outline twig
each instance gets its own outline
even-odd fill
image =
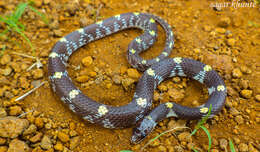
[[[43,85],[46,81],[41,82],[38,86],[37,86],[32,89],[21,96],[15,99],[15,101],[18,101],[24,98],[30,94]]]

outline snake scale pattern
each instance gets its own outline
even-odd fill
[[[221,77],[210,66],[188,58],[174,57],[176,58],[167,58],[173,48],[174,42],[174,38],[172,30],[169,24],[159,17],[148,13],[124,13],[98,22],[85,27],[73,32],[62,38],[55,44],[49,56],[48,65],[49,77],[53,90],[70,109],[84,119],[92,123],[98,124],[106,128],[123,128],[135,126],[131,140],[132,143],[137,143],[144,139],[155,127],[158,122],[169,117],[175,117],[187,119],[198,119],[204,116],[208,113],[210,105],[212,106],[211,117],[218,113],[222,108],[224,104],[226,96],[226,87]],[[129,104],[119,107],[102,104],[95,101],[85,95],[74,85],[67,72],[66,67],[69,56],[79,48],[88,43],[128,28],[137,28],[143,30],[143,34],[137,37],[129,44],[127,52],[127,58],[130,64],[135,68],[144,72],[138,83],[132,100]],[[171,102],[164,103],[151,110],[154,91],[161,82],[166,78],[176,76],[185,76],[196,80],[202,83],[208,88],[209,98],[206,103],[198,107],[190,108]],[[157,26],[156,22],[158,22],[166,32],[166,38],[165,47],[159,56],[153,59],[145,60],[138,55],[143,51],[146,50],[152,46],[156,40],[157,36]]]

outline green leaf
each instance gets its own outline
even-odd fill
[[[209,132],[207,128],[203,126],[201,126],[201,127],[207,135],[208,137],[208,141],[209,139],[208,144],[208,152],[210,152],[211,147],[212,143],[211,137]]]
[[[233,146],[232,140],[229,140],[229,144],[231,151],[232,152],[236,152],[235,149],[234,144]]]
[[[119,152],[132,152],[134,151],[128,150],[122,150]]]

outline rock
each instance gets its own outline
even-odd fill
[[[248,145],[244,143],[240,143],[238,146],[239,152],[248,152]]]
[[[0,136],[3,137],[11,138],[15,138],[21,134],[27,127],[28,129],[29,123],[29,121],[25,119],[16,118],[16,117],[9,116],[7,117],[1,118],[0,121]]]
[[[206,58],[205,59],[209,65],[212,65],[214,69],[218,69],[224,72],[225,73],[231,73],[231,72],[233,68],[232,57],[231,57],[227,55],[216,55],[211,53],[207,53],[204,55],[208,57]]]
[[[13,139],[9,144],[9,147],[7,152],[27,152],[31,151],[29,147],[26,143],[22,141],[17,139]]]
[[[88,57],[83,58],[81,62],[82,62],[82,64],[86,67],[90,66],[93,62],[93,60],[91,56],[86,56]]]
[[[207,25],[205,25],[204,27],[203,25],[203,30],[207,32],[209,32],[211,29],[211,27]]]
[[[69,13],[71,16],[75,15],[76,11],[78,10],[78,6],[77,6],[76,2],[71,2],[73,3],[67,3],[69,4],[65,5],[65,9],[68,13],[69,11]]]
[[[179,131],[181,131],[185,129],[187,121],[188,120],[181,120],[181,119],[177,121],[173,120],[172,121],[171,119],[167,125],[167,129],[170,129],[168,130],[175,128],[177,128],[174,130]]]
[[[227,87],[227,94],[231,96],[238,96],[238,94],[232,87],[228,86]]]
[[[9,108],[9,115],[14,116],[20,115],[22,112],[22,108],[19,106],[13,106]]]
[[[28,135],[33,134],[37,131],[37,127],[33,124],[31,124],[23,133],[23,135]]]
[[[59,28],[59,24],[58,20],[55,20],[49,24],[49,28],[52,30],[57,29]]]
[[[44,75],[44,73],[42,69],[36,69],[32,71],[33,79],[39,79],[43,77]]]
[[[1,138],[0,136],[0,145],[4,145],[6,142],[7,141],[6,138]],[[0,150],[0,152],[1,152],[1,151]]]
[[[256,101],[260,102],[260,95],[256,95],[255,97]],[[0,115],[0,117],[1,117],[1,116]]]
[[[60,37],[64,36],[63,35],[63,33],[61,29],[54,29],[53,31],[55,36]]]
[[[136,81],[130,78],[126,78],[122,80],[122,84],[125,90],[128,90],[130,87],[131,89],[131,87],[134,83]]]
[[[10,91],[5,91],[4,94],[4,96],[8,98],[8,99],[12,99],[14,96],[12,92]]]
[[[185,141],[183,142],[192,142],[192,139],[189,132],[183,132],[178,135],[178,138],[181,142]]]
[[[29,88],[30,87],[30,83],[28,82],[27,78],[22,76],[22,77],[19,78],[19,86],[25,89]]]
[[[240,88],[245,89],[247,89],[249,86],[249,81],[247,80],[241,80],[239,83]]]
[[[78,76],[76,79],[76,81],[80,83],[87,82],[89,79],[89,77],[85,75],[80,75],[82,76]]]
[[[222,138],[222,140],[221,138],[219,142],[220,144],[220,148],[223,150],[227,149],[228,141],[226,139]]]
[[[244,122],[244,120],[242,116],[240,115],[239,115],[235,117],[235,121],[239,124],[243,124]]]
[[[79,145],[80,141],[80,137],[78,136],[71,138],[70,143],[70,149],[72,150]]]
[[[93,78],[97,76],[97,73],[93,71],[90,71],[88,74],[89,76]]]
[[[43,134],[40,132],[37,133],[37,134],[29,139],[32,143],[36,143],[36,142],[40,141]]]
[[[231,38],[227,40],[227,45],[231,47],[235,45],[236,40],[232,38]]]
[[[230,111],[231,115],[236,116],[240,113],[239,112],[236,108],[231,107]]]
[[[41,148],[45,149],[46,150],[47,150],[53,147],[52,143],[49,137],[45,135],[42,139],[40,144]]]
[[[7,67],[4,69],[0,69],[0,73],[5,76],[9,76],[11,74],[12,70],[13,69],[9,66],[5,66]]]
[[[93,23],[93,20],[87,17],[81,17],[79,21],[81,27],[84,27],[90,24],[91,23]]]
[[[240,94],[242,97],[247,99],[251,98],[251,97],[253,93],[253,92],[254,91],[245,89],[241,91]]]
[[[158,147],[158,152],[167,152],[167,148],[165,146],[161,145]]]
[[[41,7],[43,2],[43,0],[35,0],[34,3],[36,7]]]
[[[10,55],[6,54],[5,54],[1,57],[0,62],[1,65],[5,65],[11,62],[12,59]]]
[[[179,145],[178,145],[174,146],[174,148],[175,152],[184,152],[184,149]]]
[[[221,21],[218,23],[219,26],[225,28],[229,26],[231,22],[230,18],[228,17],[223,17],[219,20]]]
[[[224,34],[226,31],[224,28],[217,28],[214,30],[218,33]]]
[[[43,0],[43,2],[46,6],[47,5],[52,1],[50,0]]]
[[[116,84],[121,84],[122,78],[120,75],[114,75],[112,78],[113,82]]]
[[[240,78],[242,75],[242,73],[239,68],[235,68],[232,72],[232,76],[235,78]]]
[[[59,151],[63,151],[64,147],[63,146],[59,141],[54,147],[55,150]]]
[[[0,118],[2,118],[8,115],[7,114],[7,113],[4,108],[0,108]]]
[[[246,66],[242,65],[240,68],[242,72],[246,74],[250,74],[252,71]]]
[[[178,90],[179,89],[172,88],[168,90],[168,95],[172,98],[174,102],[178,102],[182,100],[184,97],[184,93]]]
[[[131,78],[135,79],[139,79],[140,75],[140,73],[135,69],[131,68],[130,67],[127,71],[128,76]]]
[[[60,131],[59,133],[58,131],[58,135],[57,135],[60,140],[65,143],[69,141],[70,140],[69,135],[66,134]]]
[[[8,148],[7,146],[0,146],[0,152],[7,152]]]
[[[35,122],[34,122],[37,127],[39,128],[43,128],[44,124],[43,119],[39,117],[37,117],[36,119],[35,117]]]

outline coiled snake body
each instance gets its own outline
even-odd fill
[[[48,64],[49,76],[53,90],[70,109],[85,119],[92,123],[98,124],[107,128],[123,128],[137,125],[134,131],[131,141],[133,143],[139,142],[150,133],[159,121],[169,117],[176,117],[188,119],[198,119],[207,114],[211,104],[212,106],[211,116],[213,116],[220,111],[225,101],[226,93],[226,88],[224,83],[220,76],[210,66],[191,59],[178,57],[172,58],[166,58],[170,53],[173,47],[174,43],[173,33],[170,26],[165,21],[158,17],[151,14],[143,13],[126,13],[115,16],[80,29],[69,34],[58,41],[53,48],[49,56]],[[136,87],[136,91],[131,102],[126,105],[118,107],[102,104],[95,101],[84,95],[72,82],[66,70],[66,63],[70,55],[80,47],[88,43],[127,28],[137,28],[141,29],[145,32],[133,40],[128,46],[127,59],[132,66],[144,72]],[[204,104],[198,107],[193,108],[182,106],[178,104],[170,102],[164,103],[160,105],[151,111],[150,110],[152,103],[154,89],[166,78],[175,76],[184,76],[195,79],[204,84],[208,87],[209,97],[208,101]],[[159,56],[150,60],[144,60],[138,54],[151,47],[156,40],[157,34],[157,28],[156,21],[160,24],[166,32],[166,39],[165,48]]]

